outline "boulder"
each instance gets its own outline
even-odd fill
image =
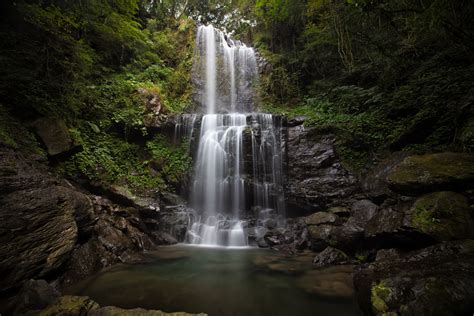
[[[387,180],[390,188],[399,193],[409,195],[416,195],[429,192],[447,190],[457,190],[474,187],[474,155],[447,152],[441,153],[413,156],[406,157],[402,162],[395,166],[387,176]]]
[[[325,212],[317,212],[305,218],[305,223],[308,225],[333,224],[334,224],[338,222],[339,218],[337,215],[331,213]]]
[[[35,131],[45,146],[49,155],[51,156],[55,156],[63,154],[79,149],[70,136],[68,129],[65,122],[59,118],[49,117],[45,117],[37,120],[32,124]]]
[[[413,206],[409,212],[410,223],[413,228],[440,241],[445,240],[465,239],[474,237],[474,228],[473,213],[469,206],[468,199],[464,196],[458,193],[446,191],[444,192],[437,192],[425,195],[416,200]]]
[[[446,242],[408,253],[401,257],[392,257],[388,260],[381,260],[374,263],[366,264],[357,267],[354,276],[354,283],[357,299],[364,314],[371,315],[471,315],[474,309],[474,243],[471,239],[467,241]]]
[[[446,191],[442,192],[436,192],[424,195],[413,202],[402,203],[388,207],[382,208],[369,222],[365,231],[365,237],[375,248],[400,247],[414,249],[425,247],[440,241],[456,240],[461,239],[472,238],[474,225],[472,214],[467,198],[459,193]]]
[[[328,247],[325,249],[320,253],[315,256],[313,260],[313,265],[319,268],[326,267],[326,266],[335,265],[346,264],[350,261],[348,256],[342,251],[338,249],[332,247]]]

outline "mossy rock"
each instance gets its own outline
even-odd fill
[[[373,284],[371,290],[371,298],[372,310],[375,315],[386,315],[389,309],[388,302],[392,293],[392,291],[383,281],[376,284]]]
[[[473,236],[472,230],[474,226],[468,199],[464,196],[454,192],[446,191],[444,192],[437,192],[425,195],[416,200],[410,212],[410,221],[412,226],[416,229],[438,240],[453,240],[469,238]]]
[[[453,190],[474,187],[474,155],[455,153],[439,153],[425,155],[411,156],[407,157],[388,174],[387,179],[390,189],[397,192],[408,195],[417,195],[421,193],[425,193],[443,190]]]
[[[62,315],[86,315],[95,309],[99,308],[98,304],[88,297],[84,296],[70,296],[68,295],[60,297],[58,301],[44,309],[38,314],[39,316]]]

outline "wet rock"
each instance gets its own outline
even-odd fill
[[[61,295],[56,289],[51,286],[44,280],[30,280],[25,282],[19,293],[15,298],[12,305],[14,306],[13,313],[14,315],[35,314],[40,310],[55,302]]]
[[[69,134],[68,128],[63,120],[57,118],[49,117],[45,117],[37,120],[32,124],[35,131],[38,135],[45,146],[49,155],[52,156],[57,156],[62,154],[71,153],[81,148],[75,144]]]
[[[288,128],[287,156],[288,166],[288,180],[286,194],[288,205],[288,211],[290,216],[303,216],[315,210],[324,210],[338,203],[353,198],[354,194],[358,192],[359,188],[357,179],[342,166],[334,148],[335,137],[330,135],[319,135],[317,131],[313,129],[307,129],[302,125]]]
[[[474,241],[463,241],[461,242],[447,242],[405,254],[405,256],[363,265],[356,268],[354,279],[356,294],[359,304],[365,314],[370,315],[386,315],[390,313],[400,315],[467,315],[472,314],[474,303]]]
[[[417,195],[421,193],[444,190],[455,190],[474,187],[474,155],[455,153],[439,153],[424,155],[407,157],[388,174],[387,179],[390,188],[395,191],[407,195]]]
[[[340,218],[336,215],[331,213],[323,212],[317,212],[305,218],[305,223],[308,225],[332,224],[336,224]]]
[[[184,206],[175,206],[177,207],[168,208],[164,209],[160,214],[159,219],[159,231],[164,232],[170,235],[179,242],[184,242],[189,223],[193,221],[194,217],[194,211]]]
[[[313,260],[313,265],[316,267],[320,268],[328,266],[333,265],[347,264],[350,261],[348,256],[343,252],[342,251],[332,247],[328,247],[325,249],[320,253],[315,256]]]

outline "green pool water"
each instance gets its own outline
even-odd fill
[[[203,312],[213,316],[240,315],[360,315],[358,308],[352,296],[351,267],[343,266],[320,270],[315,270],[311,265],[312,254],[302,254],[296,257],[286,257],[270,250],[206,248],[179,245],[163,248],[147,254],[148,260],[144,264],[116,265],[66,290],[67,294],[87,295],[103,306],[111,305],[126,308],[135,308],[158,309],[169,312],[182,311],[193,313]]]

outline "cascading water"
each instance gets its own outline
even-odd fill
[[[253,113],[254,92],[253,88],[258,76],[256,57],[253,49],[229,38],[223,33],[210,26],[200,26],[197,33],[194,72],[194,78],[197,89],[197,102],[205,113],[200,120],[196,116],[192,117],[192,128],[189,127],[190,118],[182,120],[178,129],[184,127],[191,138],[193,127],[201,131],[194,136],[197,150],[194,156],[194,175],[191,190],[191,206],[196,212],[196,217],[187,232],[187,243],[211,246],[247,246],[248,231],[250,226],[245,218],[256,217],[266,221],[271,218],[275,221],[284,215],[284,204],[282,171],[281,120],[269,114]]]

